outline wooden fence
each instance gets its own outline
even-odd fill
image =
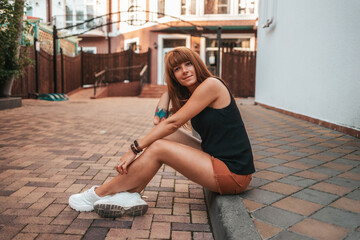
[[[60,53],[57,57],[57,93],[68,93],[87,84],[94,84],[94,77],[95,73],[108,68],[106,76],[108,82],[114,82],[124,80],[135,81],[139,81],[138,77],[141,68],[132,66],[142,66],[148,64],[149,68],[149,57],[150,51],[145,53],[137,54],[130,50],[118,53],[106,54],[93,54],[82,52],[77,56],[73,57],[69,57]],[[35,52],[33,48],[28,48],[29,57],[33,60],[33,64],[25,69],[25,73],[16,80],[14,82],[12,89],[12,96],[28,98],[36,94],[50,93],[54,93],[53,56],[42,50]],[[149,81],[149,75],[146,80]]]
[[[34,93],[36,88],[36,82],[31,80],[36,78],[35,75],[34,66],[29,66],[24,70],[24,74],[14,81],[12,88],[11,95],[13,96],[28,97],[28,93]],[[32,59],[34,59],[34,52],[32,49],[28,49],[28,57]]]
[[[255,97],[255,83],[256,61],[256,52],[250,51],[224,51],[222,57],[222,75],[224,79],[227,83],[232,93],[235,97]]]
[[[149,55],[151,54],[149,48],[148,52],[137,54],[130,50],[125,51],[117,53],[109,54],[99,54],[83,53],[83,77],[84,81],[83,84],[94,84],[95,79],[94,78],[95,74],[102,71],[102,70],[106,70],[105,82],[117,82],[126,80],[133,81],[139,81],[139,74],[141,70],[143,65],[149,64]]]

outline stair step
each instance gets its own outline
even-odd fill
[[[144,98],[160,98],[163,93],[167,90],[167,86],[163,85],[159,85],[147,84],[145,85],[143,85],[142,91],[139,97]]]

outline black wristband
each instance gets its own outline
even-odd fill
[[[136,150],[140,152],[143,150],[140,148],[137,140],[135,140],[134,143]]]
[[[132,145],[131,143],[130,147],[134,154],[136,154],[136,155],[142,151],[138,151],[133,143]]]

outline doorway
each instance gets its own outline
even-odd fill
[[[190,45],[190,36],[184,35],[159,35],[158,39],[159,44],[158,53],[158,79],[157,84],[160,85],[165,85],[165,79],[164,74],[165,68],[164,59],[166,54],[170,51],[176,47],[182,46],[189,47]]]

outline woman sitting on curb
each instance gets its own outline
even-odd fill
[[[77,211],[90,211],[95,210],[101,217],[120,217],[124,215],[136,216],[144,214],[148,207],[145,201],[141,199],[140,193],[154,176],[163,164],[168,165],[189,179],[212,191],[222,194],[237,194],[245,190],[250,183],[252,175],[255,171],[250,143],[241,117],[235,101],[224,82],[211,74],[197,53],[185,47],[178,47],[167,53],[165,57],[165,76],[168,88],[168,97],[166,93],[160,101],[157,111],[158,119],[154,119],[155,126],[147,135],[131,144],[129,151],[120,158],[119,164],[115,167],[119,174],[110,181],[100,186],[94,186],[90,189],[80,194],[74,194],[69,199],[70,206]],[[201,146],[198,140],[178,129],[185,125],[189,125],[189,120],[194,129],[201,135]],[[172,115],[167,118],[168,98],[169,96],[172,107]]]

